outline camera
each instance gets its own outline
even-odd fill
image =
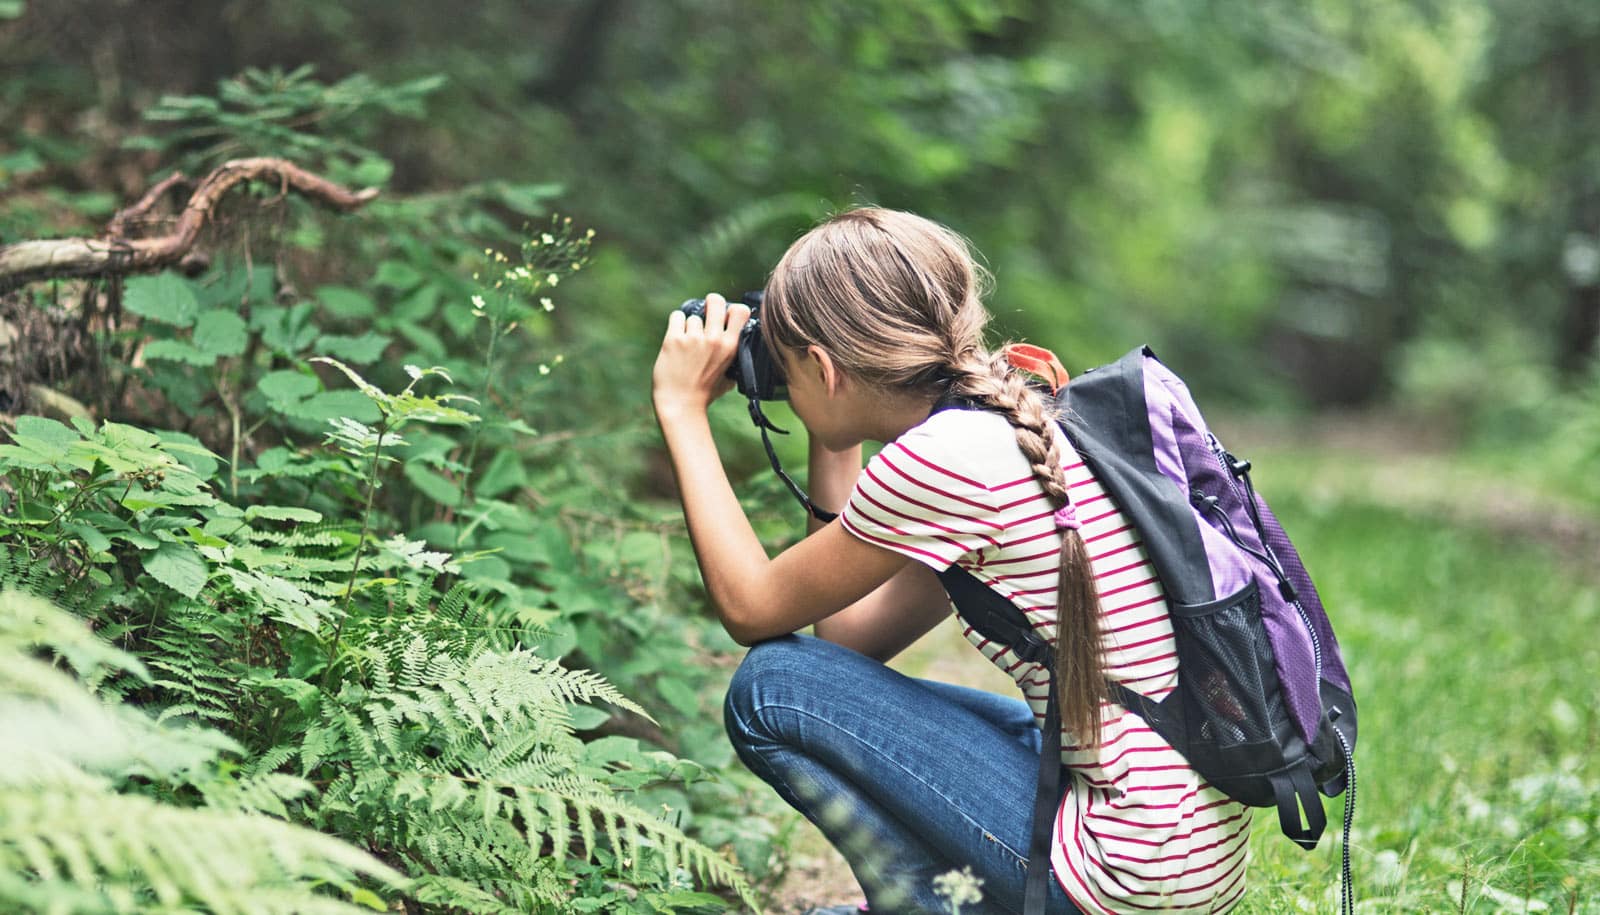
[[[746,292],[740,300],[751,309],[751,316],[741,331],[736,354],[726,376],[734,381],[740,394],[752,400],[787,400],[787,394],[781,366],[764,344],[759,329],[759,317],[763,291]],[[686,300],[678,310],[689,316],[705,317],[705,300],[700,298]]]

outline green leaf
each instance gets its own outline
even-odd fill
[[[476,495],[487,498],[494,498],[511,489],[526,485],[528,478],[519,456],[513,449],[506,448],[499,451],[484,470],[479,478],[475,487]]]
[[[699,707],[698,697],[692,688],[683,681],[675,678],[662,678],[655,683],[656,687],[662,698],[683,715],[690,716],[698,713]]]
[[[497,555],[479,555],[464,558],[460,565],[462,569],[462,577],[471,581],[492,585],[510,581],[511,565]]]
[[[25,149],[20,151],[0,156],[0,178],[23,174],[43,169],[47,163],[33,149]],[[3,6],[0,6],[0,19],[4,19]]]
[[[315,340],[321,331],[310,319],[317,308],[313,302],[301,302],[290,308],[272,307],[253,309],[250,323],[262,331],[262,341],[277,352],[292,355],[298,355]]]
[[[145,556],[143,560],[145,571],[164,584],[189,598],[197,597],[207,581],[208,567],[202,559],[191,547],[177,542],[163,541],[154,552]]]
[[[68,460],[72,445],[81,440],[77,432],[55,420],[29,415],[18,416],[12,444],[0,446],[0,465],[42,470],[58,468]]]
[[[256,386],[258,391],[263,394],[274,407],[291,405],[317,392],[321,384],[315,376],[298,370],[277,370],[262,376]]]
[[[587,730],[598,727],[610,718],[610,713],[604,709],[586,705],[575,705],[569,708],[574,728],[578,730]]]
[[[442,338],[427,328],[415,322],[403,321],[394,326],[397,331],[416,347],[417,353],[429,360],[445,358],[447,348]]]
[[[461,493],[459,485],[415,462],[410,462],[404,466],[404,475],[419,491],[435,502],[450,507],[459,505]]]
[[[235,356],[243,353],[248,345],[249,335],[246,323],[234,310],[215,309],[206,312],[200,316],[194,330],[193,337],[194,346],[203,352],[217,356]]]
[[[196,438],[190,434],[169,430],[154,430],[156,434],[165,446],[164,450],[200,477],[208,479],[218,472],[221,460]]]
[[[245,510],[245,521],[254,520],[258,518],[309,523],[319,523],[323,517],[321,513],[311,509],[296,507],[264,505],[252,505]]]
[[[410,289],[420,283],[422,279],[421,275],[412,267],[403,261],[384,261],[380,266],[373,280],[374,285],[385,286],[399,290],[405,290]]]
[[[386,183],[393,174],[393,164],[387,159],[376,157],[371,157],[362,160],[350,173],[350,182],[365,186],[377,186]]]
[[[111,547],[111,540],[93,526],[80,520],[65,524],[66,529],[77,535],[87,548],[93,553],[107,552]]]
[[[340,417],[345,417],[369,424],[380,422],[382,414],[378,406],[362,392],[348,389],[332,391],[323,391],[291,407],[282,408],[282,412],[293,417],[322,423]]]
[[[372,317],[377,310],[372,299],[360,291],[346,287],[336,286],[323,286],[316,289],[315,298],[330,315],[341,320],[358,320]]]
[[[0,0],[0,20],[17,19],[25,12],[26,4],[26,0]]]
[[[659,564],[663,558],[662,538],[659,534],[646,531],[631,531],[623,536],[617,552],[618,558],[624,563],[634,566],[653,566]]]
[[[157,359],[181,362],[202,367],[213,365],[217,358],[216,354],[202,352],[186,342],[175,340],[157,340],[150,343],[145,347],[144,354],[148,359]]]
[[[613,763],[623,763],[633,765],[641,765],[645,762],[640,751],[639,741],[635,738],[612,735],[589,742],[585,747],[585,756],[587,761],[593,764],[602,765]]]
[[[360,336],[324,335],[317,341],[316,348],[319,352],[355,363],[366,364],[378,360],[391,342],[391,337],[369,332]]]
[[[138,277],[128,280],[124,287],[123,306],[126,310],[146,318],[178,327],[191,327],[199,313],[199,304],[192,288],[186,280],[172,273],[162,273],[154,276]]]

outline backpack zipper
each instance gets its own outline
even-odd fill
[[[1229,536],[1240,548],[1264,561],[1279,580],[1280,590],[1285,598],[1295,609],[1312,644],[1316,679],[1319,690],[1322,679],[1322,651],[1318,634],[1287,575],[1267,540],[1255,504],[1253,487],[1248,484],[1249,463],[1240,461],[1225,449],[1213,433],[1207,430],[1205,436],[1207,443],[1235,497],[1245,504],[1256,527],[1265,555],[1244,546],[1226,512],[1196,489],[1191,491],[1191,498],[1198,498],[1222,520]],[[1244,475],[1249,498],[1240,491],[1237,480]]]

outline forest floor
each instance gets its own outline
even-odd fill
[[[1256,464],[1255,478],[1263,493],[1294,491],[1304,505],[1379,505],[1442,527],[1486,532],[1493,541],[1532,543],[1543,548],[1580,579],[1600,584],[1600,513],[1573,505],[1529,479],[1513,479],[1480,462],[1461,459],[1453,442],[1406,417],[1387,415],[1330,416],[1292,425],[1277,420],[1235,419],[1217,423],[1219,433],[1228,443],[1246,443]],[[800,821],[790,848],[789,868],[767,911],[773,915],[800,915],[811,907],[858,901],[864,898],[846,862],[811,824]],[[952,617],[890,663],[899,672],[1013,695],[1014,683],[970,649]],[[1308,565],[1316,571],[1317,557],[1308,557]]]

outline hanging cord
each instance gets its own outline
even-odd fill
[[[1357,799],[1357,781],[1353,753],[1343,734],[1336,729],[1332,729],[1344,752],[1347,785],[1342,828],[1341,911],[1344,915],[1353,915],[1354,909],[1350,841]]]

